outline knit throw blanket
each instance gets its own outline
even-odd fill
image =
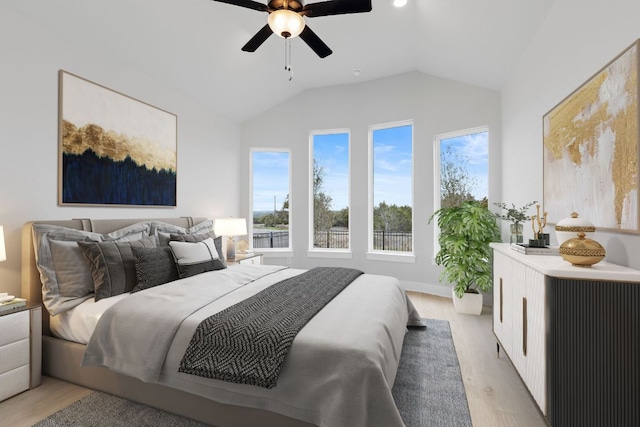
[[[255,295],[204,320],[198,326],[180,363],[179,372],[237,383],[254,385],[270,389],[275,387],[282,365],[296,335],[310,319],[363,272],[356,269],[320,267],[277,283]]]

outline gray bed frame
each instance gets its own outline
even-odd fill
[[[182,391],[161,385],[148,383],[110,371],[104,368],[81,367],[80,362],[85,349],[84,345],[52,337],[49,326],[49,314],[43,306],[42,324],[43,356],[42,366],[43,374],[95,390],[104,392],[216,426],[235,426],[239,427],[254,426],[294,427],[313,426],[308,423],[268,411],[246,407],[224,404]],[[42,285],[35,261],[35,254],[32,237],[32,223],[42,223],[101,233],[108,233],[141,221],[160,221],[184,227],[188,227],[207,219],[200,217],[183,217],[179,218],[125,219],[82,219],[27,222],[22,228],[22,297],[27,299],[30,303],[42,304]]]

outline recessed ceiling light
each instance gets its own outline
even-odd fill
[[[397,7],[402,7],[406,5],[407,4],[407,0],[394,0],[393,3],[394,6]]]
[[[354,69],[353,71],[353,75],[357,77],[360,76],[361,72],[361,70],[359,69]]]

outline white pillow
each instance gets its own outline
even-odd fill
[[[184,278],[216,269],[214,261],[219,259],[219,255],[216,249],[213,238],[208,238],[200,242],[185,242],[171,241],[168,243],[174,256],[180,278]]]

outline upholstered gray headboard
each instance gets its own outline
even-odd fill
[[[139,222],[146,221],[159,221],[187,228],[208,219],[204,217],[183,217],[177,218],[173,218],[100,219],[83,219],[40,221],[33,221],[25,223],[22,230],[22,261],[21,296],[32,303],[42,303],[42,284],[39,272],[36,266],[35,255],[35,251],[33,243],[32,225],[36,223],[43,224],[57,225],[79,230],[91,231],[99,233],[108,233]],[[45,315],[42,316],[43,320],[43,333],[49,335],[49,317],[44,309]]]

